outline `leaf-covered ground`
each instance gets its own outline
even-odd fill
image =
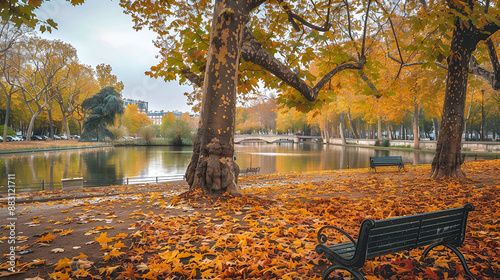
[[[352,235],[356,235],[362,220],[366,218],[383,219],[461,206],[472,202],[477,209],[470,214],[465,245],[461,248],[472,271],[485,279],[500,279],[500,160],[468,162],[465,168],[468,176],[465,180],[428,180],[429,166],[408,167],[405,173],[389,167],[374,173],[367,169],[257,176],[244,178],[240,184],[247,195],[241,198],[224,197],[216,201],[202,193],[178,195],[186,190],[186,186],[160,185],[129,188],[117,187],[100,197],[69,199],[83,195],[79,193],[60,194],[56,192],[19,195],[19,200],[41,199],[58,196],[59,200],[17,204],[17,273],[10,274],[5,256],[0,265],[0,275],[8,279],[304,279],[320,279],[328,265],[322,257],[314,252],[317,231],[322,225],[330,224],[342,227]],[[457,257],[446,250],[434,250],[426,260],[421,257],[423,249],[368,260],[362,270],[367,279],[467,279]],[[0,250],[4,255],[9,250],[7,226],[2,228],[0,238]],[[7,224],[5,204],[1,214],[1,224]],[[116,190],[128,193],[116,195]]]

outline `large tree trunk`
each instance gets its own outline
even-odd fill
[[[212,23],[210,43],[208,51],[207,66],[203,86],[202,106],[199,125],[192,158],[185,175],[191,190],[200,189],[216,192],[226,192],[239,197],[242,193],[237,183],[239,172],[239,167],[233,159],[234,149],[234,129],[238,72],[244,27],[248,19],[248,12],[244,8],[234,9],[245,5],[236,3],[232,0],[217,0],[214,7],[214,15]]]
[[[465,175],[461,168],[461,145],[464,122],[466,93],[468,78],[468,70],[470,57],[478,42],[473,39],[475,35],[466,24],[457,19],[454,24],[456,28],[453,33],[451,44],[450,54],[448,58],[448,73],[446,83],[446,88],[445,97],[438,141],[430,175],[433,178],[439,178],[447,176],[454,177],[464,177]]]

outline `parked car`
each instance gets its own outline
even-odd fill
[[[71,135],[71,139],[80,139],[80,136],[78,135]]]
[[[53,139],[56,140],[61,140],[62,138],[61,137],[57,135],[53,135]]]
[[[37,135],[33,135],[29,138],[32,140],[37,141],[41,141],[46,140],[41,136]]]
[[[4,137],[0,136],[0,142],[3,142],[3,138]]]
[[[67,140],[68,139],[66,135],[63,135],[59,137],[63,140]]]
[[[6,136],[7,142],[15,141],[19,141],[18,140],[16,136],[12,136],[8,135],[10,136]]]

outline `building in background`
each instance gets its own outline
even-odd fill
[[[127,99],[123,99],[124,105],[126,108],[128,105],[135,104],[138,108],[139,112],[148,114],[148,102],[137,100]]]
[[[169,113],[169,111],[166,111],[163,110],[159,111],[152,111],[147,113],[147,115],[151,120],[152,124],[157,125],[161,125],[163,116]],[[183,113],[176,110],[171,113],[173,113],[175,117],[180,117],[182,114]]]

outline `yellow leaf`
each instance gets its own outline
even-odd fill
[[[60,259],[54,266],[56,266],[54,270],[56,271],[66,267],[71,267],[72,260],[71,262],[71,260],[67,258],[62,258],[64,259]]]
[[[43,242],[44,242],[48,243],[52,241],[57,237],[49,233],[39,238],[36,242],[36,243]]]
[[[112,241],[112,238],[108,238],[107,236],[107,232],[103,232],[99,237],[95,237],[95,241],[101,244],[101,246],[105,245],[109,242]]]
[[[60,234],[61,236],[65,236],[72,233],[73,231],[73,229],[70,229],[66,230],[62,230]]]
[[[122,248],[126,248],[127,246],[123,243],[121,241],[117,241],[113,246],[113,248],[118,249]]]

